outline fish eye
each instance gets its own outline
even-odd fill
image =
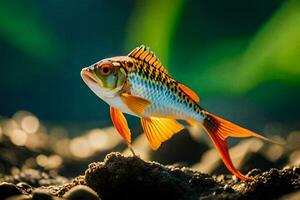
[[[106,76],[110,75],[112,72],[112,66],[107,64],[100,66],[99,71],[101,75]]]

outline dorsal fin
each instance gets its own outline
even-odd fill
[[[191,89],[190,88],[186,86],[181,83],[178,83],[179,86],[184,92],[185,93],[196,102],[199,102],[200,100],[199,96]]]
[[[164,73],[168,73],[167,71],[159,60],[152,51],[149,50],[151,49],[144,47],[146,46],[142,45],[138,47],[137,47],[128,54],[129,57],[135,58],[142,61],[146,62],[151,66],[155,67],[160,70],[164,72]]]

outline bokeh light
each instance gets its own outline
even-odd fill
[[[62,163],[63,161],[61,156],[57,155],[52,155],[48,157],[48,166],[46,166],[50,169],[54,169],[57,168],[62,165]]]
[[[29,115],[27,116],[25,116],[21,121],[21,125],[22,129],[26,131],[26,132],[30,134],[34,133],[38,130],[39,126],[39,121],[35,116]]]
[[[53,155],[47,156],[43,154],[41,154],[36,157],[36,162],[38,165],[47,169],[55,169],[61,166],[63,161],[61,157],[62,156],[57,155]]]
[[[54,142],[53,148],[55,152],[61,155],[65,156],[69,156],[71,154],[69,146],[70,146],[70,140],[68,138],[64,138]]]
[[[299,166],[300,164],[300,150],[296,150],[298,151],[295,151],[290,155],[289,160],[291,164],[295,166]]]
[[[2,138],[2,128],[0,124],[0,141]]]
[[[35,149],[44,148],[48,146],[49,142],[49,137],[47,133],[42,132],[38,132],[35,134],[28,134],[29,139],[27,141],[25,145],[27,145],[25,146],[31,149]]]
[[[70,143],[70,150],[72,154],[76,157],[81,158],[85,158],[91,156],[93,152],[93,149],[91,147],[89,142],[86,138],[82,137],[77,137],[79,138],[74,138]]]
[[[9,136],[12,134],[15,129],[18,129],[18,124],[14,121],[16,120],[10,119],[6,120],[3,123],[3,134]]]
[[[274,144],[275,145],[271,145],[266,152],[266,156],[267,155],[269,160],[274,161],[278,160],[283,154],[284,153],[284,149],[283,146],[278,145]]]
[[[23,130],[19,129],[14,129],[9,136],[10,136],[12,142],[16,145],[20,146],[24,146],[28,138],[28,136]]]
[[[43,167],[45,167],[47,164],[47,156],[42,154],[40,156],[39,154],[36,158],[36,160],[37,164]]]
[[[291,148],[300,148],[300,131],[293,131],[288,135],[287,140],[288,146],[286,147]]]
[[[110,148],[109,139],[109,137],[106,132],[105,132],[100,129],[93,129],[88,133],[87,137],[89,144],[95,151],[104,150]]]

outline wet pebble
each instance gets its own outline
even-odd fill
[[[63,197],[64,198],[70,200],[83,200],[81,199],[88,200],[100,200],[100,199],[96,192],[89,187],[83,185],[79,185],[72,188],[72,189],[67,192],[66,193]]]
[[[262,173],[263,172],[259,169],[255,168],[256,169],[253,169],[247,173],[247,176],[252,176],[253,177]]]
[[[27,192],[27,193],[31,193],[32,189],[32,187],[28,184],[24,182],[19,182],[16,186],[20,189]]]
[[[18,195],[23,193],[15,186],[15,185],[11,183],[4,182],[0,184],[0,197],[4,199],[8,197]]]
[[[183,163],[184,166],[188,165],[189,166],[196,163],[201,157],[203,153],[209,149],[209,147],[205,142],[201,141],[197,141],[192,137],[187,129],[184,129],[172,137],[172,139],[167,142],[162,144],[160,148],[156,151],[153,151],[149,145],[148,151],[150,158],[150,160],[156,161],[160,163],[165,164]],[[196,157],[195,155],[195,151],[197,155]]]
[[[32,196],[32,200],[52,200],[54,199],[50,194],[45,191],[38,189],[37,189],[33,191]]]
[[[283,196],[278,200],[299,200],[300,196],[300,190]]]
[[[293,167],[293,171],[298,174],[300,174],[300,168],[298,167]]]
[[[14,195],[16,196],[12,196],[5,199],[6,200],[31,200],[31,199],[29,195]]]

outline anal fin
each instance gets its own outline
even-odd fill
[[[143,129],[150,144],[153,150],[157,150],[161,144],[163,142],[171,138],[174,134],[178,132],[184,128],[184,126],[179,123],[175,120],[174,119],[162,118],[141,118],[141,122]]]

